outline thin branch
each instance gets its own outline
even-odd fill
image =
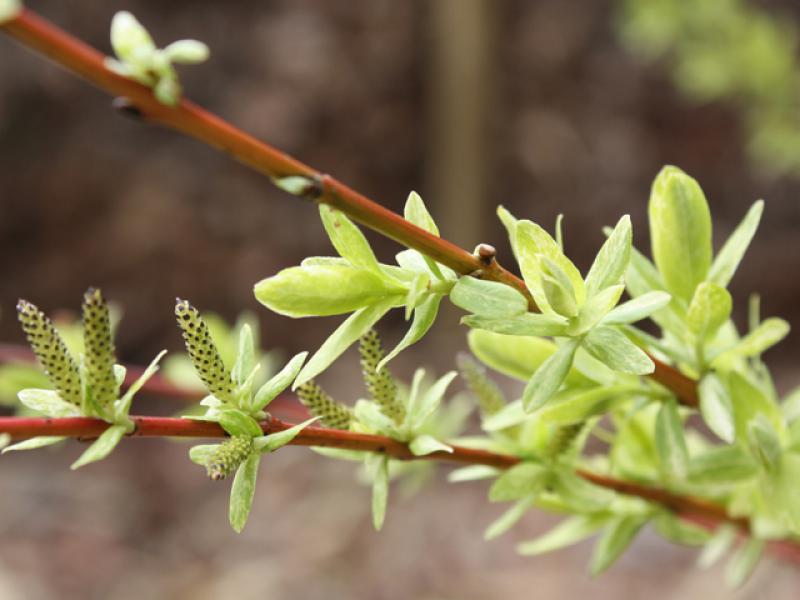
[[[149,88],[112,72],[105,67],[102,54],[25,8],[18,16],[0,26],[7,34],[113,95],[126,98],[143,118],[184,133],[229,154],[246,165],[271,178],[302,175],[314,183],[302,194],[308,198],[337,208],[356,221],[410,248],[416,249],[463,275],[477,274],[481,277],[510,285],[527,297],[531,311],[538,309],[523,280],[507,270],[493,259],[487,263],[465,250],[418,227],[333,178],[252,137],[211,113],[183,98],[175,108],[157,102]],[[652,378],[668,388],[686,405],[696,407],[698,402],[695,382],[672,367],[653,359],[657,366]]]

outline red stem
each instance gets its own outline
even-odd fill
[[[408,247],[413,248],[464,275],[477,274],[481,277],[510,285],[525,295],[532,311],[538,309],[523,280],[505,269],[493,260],[487,264],[469,252],[420,228],[333,178],[256,139],[186,99],[182,99],[175,108],[157,102],[149,88],[109,71],[104,64],[104,55],[25,8],[17,17],[0,25],[9,35],[112,94],[129,99],[143,117],[167,127],[175,129],[223,151],[268,177],[303,176],[319,185],[309,187],[306,195],[316,201],[334,206],[358,222]],[[672,367],[653,359],[657,369],[650,377],[672,390],[684,405],[697,407],[696,383]]]

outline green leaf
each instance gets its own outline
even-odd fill
[[[619,284],[629,264],[632,241],[632,229],[629,215],[625,215],[618,222],[613,231],[599,251],[590,269],[586,279],[587,296],[592,296],[610,286]]]
[[[548,471],[541,465],[529,462],[525,462],[514,466],[502,473],[495,481],[489,491],[489,501],[496,502],[515,501],[526,497],[538,495],[547,483],[549,476]]]
[[[712,255],[712,228],[709,208],[701,188],[695,180],[676,167],[668,166],[663,168],[654,181],[649,202],[649,218],[653,257],[669,292],[674,296],[689,302],[697,285],[705,279],[709,271]]]
[[[412,432],[415,431],[424,425],[427,420],[436,410],[439,406],[449,385],[457,375],[457,371],[450,371],[437,380],[423,395],[410,393],[406,420]]]
[[[127,420],[132,401],[135,395],[158,370],[160,361],[167,351],[163,349],[151,362],[140,376],[128,388],[123,396],[114,403],[114,410],[116,421],[122,421]]]
[[[416,191],[411,191],[408,196],[404,208],[404,215],[405,219],[438,237],[439,235],[439,230],[433,219],[420,196]]]
[[[666,511],[662,511],[653,520],[653,524],[658,533],[667,540],[677,544],[692,546],[696,546],[703,545],[710,539],[711,535],[708,530],[698,525],[685,521],[673,513]]]
[[[252,331],[249,325],[245,322],[240,329],[237,357],[231,373],[233,380],[240,386],[244,384],[248,377],[256,366],[256,354],[254,344]]]
[[[529,498],[520,500],[487,527],[484,533],[484,540],[489,541],[501,535],[511,529],[525,514],[534,504],[536,498]]]
[[[550,423],[556,425],[567,425],[584,422],[590,417],[606,413],[614,403],[626,401],[631,393],[635,393],[639,389],[628,386],[617,385],[615,386],[599,386],[588,389],[582,389],[568,390],[559,394],[537,412],[537,419],[544,423]],[[488,422],[483,425],[486,429]]]
[[[582,347],[591,355],[614,371],[639,375],[644,375],[652,373],[655,367],[651,359],[622,333],[615,327],[600,326],[591,330],[583,341]]]
[[[719,525],[711,538],[705,545],[698,559],[698,565],[702,568],[709,568],[726,554],[738,537],[738,531],[736,527],[728,524]]]
[[[189,457],[192,462],[201,466],[206,466],[210,458],[221,444],[204,444],[193,446],[189,451]]]
[[[415,456],[422,456],[437,452],[453,453],[453,448],[441,442],[429,435],[421,435],[412,439],[408,447]]]
[[[571,472],[560,471],[553,482],[553,488],[559,495],[561,500],[576,511],[591,512],[596,512],[606,508],[616,497],[614,492],[591,483]]]
[[[295,378],[300,370],[309,352],[301,352],[294,356],[284,367],[280,372],[275,375],[262,385],[255,395],[252,406],[252,411],[258,411],[262,410],[280,393],[288,387]]]
[[[384,357],[377,366],[377,370],[383,369],[389,361],[396,357],[398,354],[424,337],[434,323],[437,315],[442,296],[437,294],[433,294],[415,309],[413,321],[405,335],[395,348]]]
[[[728,383],[733,409],[736,434],[736,439],[746,440],[748,436],[748,425],[760,414],[764,415],[775,429],[779,431],[784,427],[782,415],[778,406],[758,386],[753,383],[744,375],[734,370],[729,376]]]
[[[285,269],[274,276],[263,280],[256,284],[254,290],[256,299],[276,313],[291,317],[322,316],[341,314],[350,312],[391,299],[393,306],[403,305],[407,290],[399,284],[390,281],[366,269],[340,264],[310,264],[302,266]]]
[[[699,484],[732,484],[750,479],[756,475],[758,471],[754,462],[740,446],[724,446],[710,448],[692,457],[689,466],[689,480]]]
[[[141,60],[140,57],[156,50],[156,46],[148,32],[129,11],[120,11],[114,14],[111,25],[111,43],[116,55],[123,61],[134,61]]]
[[[280,189],[292,195],[299,196],[303,196],[310,190],[316,187],[315,181],[307,177],[301,176],[286,176],[284,177],[277,177],[272,179],[273,184]]]
[[[581,309],[578,316],[577,323],[570,327],[569,331],[570,335],[576,336],[584,333],[589,330],[602,320],[604,321],[606,316],[617,304],[625,288],[625,285],[614,285],[606,288],[588,299]]]
[[[518,425],[528,420],[530,416],[524,409],[521,400],[517,400],[507,404],[495,413],[485,418],[482,422],[482,427],[486,432],[498,431]]]
[[[253,502],[260,459],[260,454],[252,453],[238,468],[235,475],[231,490],[229,508],[229,521],[231,526],[237,533],[241,533],[247,521]]]
[[[517,550],[520,554],[530,556],[539,555],[561,549],[579,542],[589,537],[598,531],[609,520],[609,515],[605,513],[573,516],[562,521],[555,527],[543,535],[533,540],[521,543],[517,546]]]
[[[124,425],[112,425],[101,434],[83,453],[78,460],[73,463],[70,468],[74,470],[86,465],[106,458],[113,450],[125,435],[129,429]]]
[[[524,314],[528,311],[528,303],[525,297],[517,290],[505,284],[492,281],[482,280],[468,276],[464,276],[457,281],[450,294],[450,300],[457,306],[471,313],[486,317],[502,318],[516,316]]]
[[[732,299],[730,293],[724,288],[716,284],[708,282],[701,282],[697,287],[691,301],[687,314],[687,323],[689,330],[702,340],[710,339],[729,318],[732,310]]]
[[[725,580],[728,586],[735,588],[741,586],[749,577],[757,565],[763,553],[765,541],[754,538],[750,538],[730,560],[726,566],[725,573]]]
[[[576,351],[580,343],[579,339],[569,339],[560,346],[537,370],[529,381],[524,390],[522,400],[525,411],[529,413],[533,412],[545,405],[558,390],[564,382],[571,368]]]
[[[448,477],[448,481],[452,483],[466,482],[493,478],[498,475],[498,469],[487,465],[470,465],[451,471]]]
[[[65,417],[80,416],[81,412],[79,407],[62,399],[56,391],[43,389],[31,389],[20,390],[17,395],[21,403],[28,408],[51,417]]]
[[[373,523],[375,530],[380,531],[384,523],[388,500],[389,474],[388,466],[389,460],[388,456],[376,455],[371,461],[373,481],[372,490],[372,509]]]
[[[519,254],[516,241],[516,231],[518,220],[507,210],[501,205],[497,208],[496,213],[501,222],[504,226],[506,228],[513,254],[519,261]]]
[[[303,422],[293,426],[285,430],[264,436],[259,437],[254,440],[254,448],[262,454],[274,451],[290,443],[301,431],[312,423],[318,420],[318,417],[313,417]]]
[[[773,470],[778,466],[782,453],[781,443],[776,432],[765,415],[759,414],[749,422],[747,427],[748,437],[748,441],[753,453],[757,459],[763,466],[766,470]]]
[[[4,447],[2,450],[2,454],[12,451],[30,450],[48,446],[55,444],[67,439],[65,436],[38,436]]]
[[[709,271],[708,280],[726,288],[732,278],[748,247],[758,227],[763,212],[764,204],[763,200],[758,200],[750,209],[747,214],[725,243],[716,257]]]
[[[712,363],[717,364],[724,364],[733,358],[748,358],[757,357],[765,351],[782,340],[790,331],[789,323],[779,318],[768,318],[731,348],[716,357]]]
[[[206,61],[210,55],[210,51],[207,45],[197,40],[189,39],[174,41],[163,48],[163,55],[171,62],[182,64],[197,64]]]
[[[396,304],[392,299],[386,299],[375,304],[356,311],[345,320],[327,339],[301,370],[294,382],[292,390],[314,378],[323,371],[351,345],[356,341]]]
[[[340,211],[325,204],[319,204],[319,210],[324,228],[337,252],[353,266],[363,268],[380,277],[384,276],[378,262],[369,244],[364,235],[357,226]]]
[[[219,417],[219,422],[223,429],[231,436],[245,435],[251,437],[259,437],[263,435],[263,431],[257,421],[240,410],[232,409],[228,409],[220,412]]]
[[[674,398],[670,398],[663,402],[656,418],[655,433],[656,446],[661,463],[666,473],[679,478],[684,478],[688,471],[689,457],[683,430],[682,422],[679,415],[677,403]]]
[[[563,317],[550,314],[526,313],[516,317],[495,318],[476,315],[469,315],[461,318],[461,323],[473,329],[481,329],[497,333],[518,336],[564,336],[568,329],[568,323]]]
[[[632,516],[617,516],[609,522],[595,546],[589,569],[594,576],[601,573],[609,568],[621,555],[630,544],[638,532],[647,520],[641,516]]]
[[[409,286],[405,301],[405,319],[409,320],[414,310],[423,300],[427,296],[429,296],[429,289],[430,279],[427,273],[417,273],[413,278]]]
[[[671,297],[668,293],[659,291],[651,291],[643,294],[618,306],[609,312],[601,321],[602,325],[622,324],[633,323],[643,319],[664,308],[669,304]]]
[[[721,439],[729,444],[733,443],[735,436],[735,426],[732,402],[726,388],[715,374],[709,373],[704,376],[699,385],[700,412],[706,425]]]

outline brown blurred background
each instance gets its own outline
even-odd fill
[[[799,324],[796,239],[800,226],[799,180],[788,175],[764,175],[747,159],[741,116],[732,102],[692,103],[676,91],[663,64],[646,64],[620,45],[615,30],[615,2],[568,0],[281,0],[232,2],[30,1],[29,6],[107,53],[109,20],[117,9],[132,10],[161,44],[185,37],[201,38],[213,49],[209,64],[182,70],[187,95],[228,120],[398,211],[410,189],[421,192],[446,237],[468,248],[485,241],[498,245],[501,262],[510,263],[505,235],[492,213],[498,203],[551,229],[558,213],[564,213],[567,250],[585,270],[603,239],[601,227],[630,212],[638,248],[647,250],[646,204],[650,183],[662,164],[678,164],[701,182],[711,204],[718,246],[757,197],[767,200],[762,228],[732,286],[741,326],[749,293],[761,292],[763,312]],[[645,534],[611,572],[595,580],[582,573],[590,545],[533,560],[515,556],[513,545],[545,529],[552,519],[532,514],[504,538],[484,544],[481,530],[503,509],[486,503],[484,484],[448,486],[442,478],[409,501],[394,493],[384,533],[370,531],[368,490],[355,484],[352,465],[330,462],[298,448],[281,451],[264,462],[254,511],[245,533],[238,537],[226,526],[228,485],[214,485],[186,460],[186,446],[161,441],[130,441],[103,463],[71,474],[66,467],[80,448],[5,456],[0,467],[0,598],[436,598],[619,597],[791,598],[800,583],[800,574],[779,563],[765,563],[736,595],[722,588],[720,569],[698,573],[692,564],[696,554]],[[13,315],[17,297],[26,297],[46,310],[77,307],[85,287],[97,285],[126,311],[118,336],[119,353],[127,362],[144,363],[161,348],[181,350],[171,311],[176,294],[233,321],[241,309],[257,311],[266,345],[290,353],[315,349],[337,323],[336,319],[292,321],[263,311],[252,297],[252,283],[308,256],[332,253],[312,206],[293,200],[230,158],[179,135],[119,117],[105,95],[4,38],[0,43],[0,341],[23,343]],[[456,310],[447,309],[429,338],[397,359],[394,371],[405,378],[422,362],[442,373],[465,345]],[[800,336],[793,336],[768,355],[782,391],[799,383]],[[348,353],[323,381],[344,398],[359,394],[356,358]],[[800,19],[796,3],[751,2],[783,19]],[[380,328],[389,344],[403,336],[402,317],[394,314]],[[390,261],[398,246],[369,234],[382,260]]]

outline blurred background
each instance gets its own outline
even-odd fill
[[[601,228],[630,212],[638,248],[647,251],[646,206],[651,181],[663,164],[677,164],[701,182],[712,208],[717,247],[760,196],[768,202],[760,231],[733,283],[739,325],[744,325],[748,295],[761,293],[763,315],[779,315],[800,327],[797,236],[800,229],[800,62],[798,55],[799,4],[786,0],[427,0],[262,0],[257,2],[29,0],[29,6],[104,52],[110,52],[107,29],[115,10],[132,10],[161,45],[186,36],[208,42],[213,52],[208,64],[181,72],[187,96],[246,130],[399,212],[410,189],[421,193],[447,238],[468,248],[485,241],[497,246],[501,262],[509,264],[510,251],[493,211],[498,203],[551,229],[559,212],[564,214],[566,250],[585,270],[603,239]],[[719,569],[701,573],[693,567],[696,551],[671,546],[647,531],[610,572],[595,580],[584,574],[591,544],[535,559],[518,557],[513,548],[555,522],[546,515],[530,514],[507,536],[485,544],[481,532],[504,508],[486,503],[484,483],[447,485],[442,466],[432,484],[410,499],[394,492],[383,533],[371,531],[368,488],[356,485],[353,467],[293,447],[264,460],[253,514],[242,536],[227,527],[227,484],[215,484],[187,461],[185,444],[135,439],[122,445],[110,460],[73,473],[67,467],[82,447],[6,455],[0,467],[0,598],[529,598],[616,597],[795,598],[800,573],[779,562],[765,561],[742,590],[724,590]],[[83,290],[96,285],[125,311],[116,340],[123,361],[144,364],[161,348],[182,349],[171,311],[177,294],[233,323],[243,309],[259,316],[263,345],[287,355],[319,347],[338,319],[293,321],[264,311],[251,295],[253,283],[309,256],[332,253],[313,206],[294,200],[228,157],[174,133],[122,118],[111,109],[110,98],[3,37],[0,47],[0,342],[24,343],[13,312],[17,297],[27,298],[48,312],[78,308]],[[439,373],[452,368],[454,354],[466,346],[457,311],[448,306],[430,337],[397,358],[393,372],[406,380],[420,363]],[[791,336],[767,356],[782,392],[800,383],[800,336]],[[361,394],[356,355],[348,352],[323,379],[326,388],[348,402]],[[379,325],[386,343],[394,345],[405,329],[399,313]],[[390,262],[398,246],[368,233],[382,261]],[[169,414],[176,405],[150,399],[132,412]]]

